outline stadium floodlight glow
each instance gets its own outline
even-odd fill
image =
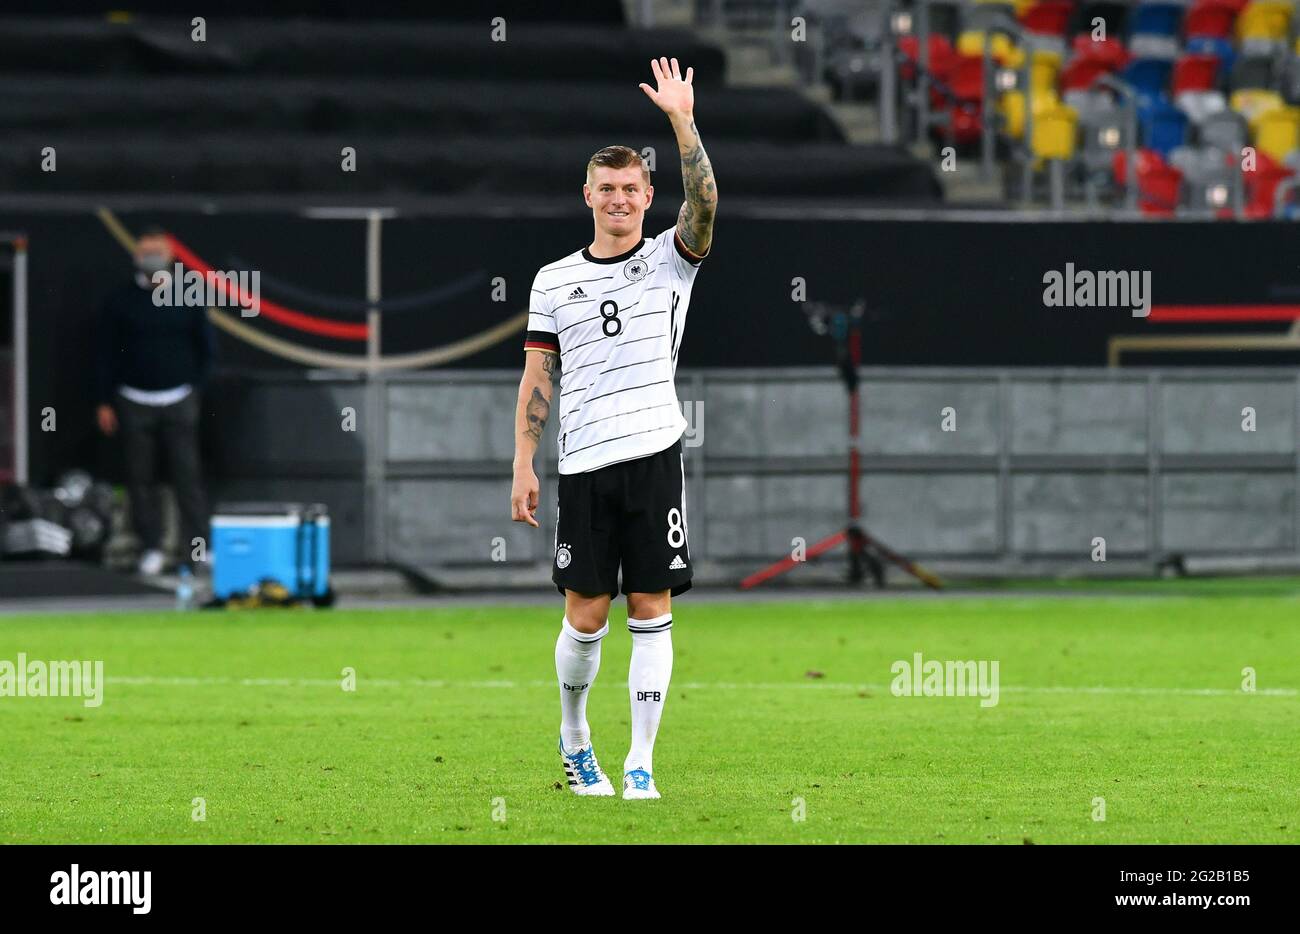
[[[1113,149],[1118,147],[1121,135],[1118,126],[1111,125],[1101,128],[1098,135],[1099,142],[1103,147]]]
[[[996,82],[996,86],[999,91],[1004,92],[1010,91],[1015,89],[1017,82],[1017,76],[1015,70],[1004,68],[997,71]]]
[[[910,11],[899,11],[894,14],[891,21],[891,26],[894,34],[899,36],[911,34],[913,27],[912,15]]]
[[[1206,200],[1208,205],[1216,208],[1226,206],[1229,196],[1229,189],[1227,185],[1222,183],[1218,183],[1208,187],[1206,191]]]

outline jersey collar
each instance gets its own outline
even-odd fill
[[[598,258],[591,255],[588,248],[584,247],[581,252],[584,259],[588,262],[599,264],[614,264],[629,259],[645,246],[646,238],[643,237],[640,243],[634,247],[623,253],[612,257]]]

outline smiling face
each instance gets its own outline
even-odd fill
[[[592,210],[597,230],[613,238],[621,238],[640,233],[645,212],[653,201],[653,187],[649,185],[643,165],[637,164],[619,168],[596,165],[589,169],[588,180],[583,189],[585,202]]]

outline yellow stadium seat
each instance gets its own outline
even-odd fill
[[[1059,104],[1034,115],[1032,149],[1035,156],[1044,159],[1069,159],[1074,155],[1077,135],[1077,112],[1072,108],[1063,104]]]
[[[1293,4],[1287,0],[1254,0],[1242,9],[1235,22],[1236,35],[1240,39],[1256,39],[1285,40],[1288,36]]]
[[[958,36],[957,51],[960,55],[978,57],[983,55],[984,44],[986,40],[986,33],[978,30],[968,30],[963,32]],[[994,33],[990,42],[992,56],[999,61],[1004,61],[1018,50],[1008,36],[1002,33]]]
[[[1023,139],[1025,122],[1024,95],[1022,91],[1012,91],[1003,95],[997,108],[1004,118],[1003,128],[1008,135],[1016,139]],[[1055,89],[1034,89],[1031,97],[1035,122],[1043,114],[1053,110],[1061,104]]]
[[[1050,89],[1054,91],[1057,89],[1057,78],[1059,69],[1056,63],[1049,61],[1043,61],[1036,54],[1030,72],[1031,86],[1036,89]]]
[[[1230,98],[1230,108],[1245,117],[1253,133],[1261,116],[1269,111],[1280,108],[1285,106],[1283,99],[1277,92],[1263,89],[1247,89],[1234,92]]]
[[[1255,146],[1277,161],[1282,162],[1286,156],[1300,147],[1300,108],[1292,107],[1283,107],[1267,111],[1260,116],[1256,131]]]

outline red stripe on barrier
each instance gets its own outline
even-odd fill
[[[1153,306],[1148,317],[1150,321],[1167,322],[1189,321],[1214,322],[1269,321],[1289,321],[1300,318],[1300,305],[1168,305],[1164,306]]]
[[[368,325],[330,321],[290,309],[263,298],[258,302],[259,314],[282,325],[301,331],[340,339],[364,342],[368,336]],[[215,269],[196,254],[174,236],[169,236],[177,260],[187,267],[201,273],[206,277],[214,273]],[[242,307],[249,307],[250,299],[235,288],[231,304],[237,303]],[[218,288],[225,288],[225,279],[214,279]]]

